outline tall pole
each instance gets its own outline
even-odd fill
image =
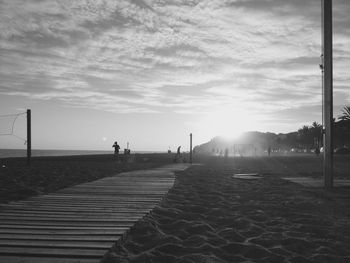
[[[323,95],[324,104],[323,111],[325,131],[324,132],[324,163],[323,167],[324,179],[324,183],[325,189],[330,190],[333,186],[333,143],[332,138],[333,116],[333,59],[332,52],[333,48],[332,33],[332,0],[322,0],[322,14],[323,24],[322,22],[323,30],[323,51],[324,67],[323,82],[324,86]]]
[[[27,165],[30,166],[31,162],[31,110],[29,109],[27,109]]]
[[[190,133],[190,162],[192,165],[192,152],[193,154],[192,149],[192,133]]]

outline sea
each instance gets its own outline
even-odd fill
[[[113,151],[109,151],[87,150],[50,150],[36,149],[32,149],[32,155],[33,157],[44,156],[62,156],[83,155],[92,155],[109,154],[113,154]],[[25,149],[0,149],[0,158],[17,157],[26,157],[27,155],[27,150]],[[153,151],[138,151],[134,152],[131,153],[159,153],[161,152]]]
[[[60,156],[81,155],[88,155],[107,154],[111,154],[114,152],[112,151],[104,151],[82,150],[48,150],[36,149],[32,149],[32,153],[31,153],[33,157],[44,156]],[[17,157],[26,157],[27,155],[27,150],[25,149],[0,149],[0,158]]]

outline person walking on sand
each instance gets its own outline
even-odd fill
[[[318,157],[320,153],[320,150],[318,146],[317,146],[315,150],[315,153]]]
[[[181,147],[180,145],[177,149],[177,155],[180,156],[180,151]]]
[[[115,141],[112,147],[114,147],[114,154],[117,158],[119,154],[119,152],[120,147],[117,142],[118,141]]]
[[[181,155],[180,151],[181,147],[180,145],[177,149],[177,152],[175,158],[175,162],[178,162],[180,159]]]

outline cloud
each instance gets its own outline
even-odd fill
[[[321,103],[319,91],[321,83],[319,66],[321,50],[320,16],[321,10],[320,1],[244,0],[223,1],[219,0],[203,1],[87,1],[63,1],[5,0],[0,2],[0,74],[1,78],[0,93],[16,96],[26,96],[41,100],[57,100],[69,106],[93,108],[106,111],[126,113],[174,112],[192,114],[214,111],[222,105],[238,105],[245,110],[267,115],[282,118],[286,110],[302,109],[311,104],[314,108],[308,108],[315,113]],[[335,93],[345,94],[350,81],[348,70],[350,61],[349,44],[350,19],[346,15],[350,8],[346,0],[335,0],[334,5],[334,79]]]

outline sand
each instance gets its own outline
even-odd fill
[[[50,157],[33,157],[30,167],[26,166],[26,158],[6,158],[0,159],[0,203],[4,203],[15,200],[19,200],[38,195],[53,192],[60,189],[78,184],[96,180],[108,176],[127,171],[157,167],[170,163],[172,163],[174,156],[166,154],[142,154],[132,155],[129,162],[117,161],[111,153],[110,155],[92,155],[72,156]]]
[[[308,188],[280,179],[286,175],[313,176],[320,176],[321,168],[308,166],[321,162],[315,156],[310,157],[297,157],[290,159],[283,157],[262,158],[218,159],[208,158],[202,161],[204,165],[193,166],[184,172],[177,173],[176,184],[160,204],[133,227],[123,241],[111,249],[103,259],[103,263],[118,262],[174,262],[178,263],[207,262],[289,262],[293,263],[314,262],[350,262],[350,189],[344,188],[331,192],[325,192],[320,189]],[[349,177],[349,160],[342,156],[337,169],[337,177]],[[233,173],[256,173],[263,175],[262,179],[252,180],[232,179]]]

